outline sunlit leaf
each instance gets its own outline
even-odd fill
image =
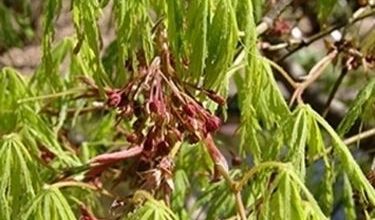
[[[205,60],[207,56],[207,32],[209,19],[208,6],[208,0],[199,0],[195,1],[192,1],[189,5],[187,16],[188,19],[187,22],[188,29],[193,29],[196,31],[187,32],[186,37],[190,50],[190,54],[189,58],[190,62],[189,69],[189,78],[191,78],[193,82],[197,82],[202,75],[205,65]]]
[[[126,216],[125,217],[124,219],[138,220],[138,219],[142,220],[153,219],[177,220],[178,219],[176,215],[169,209],[163,201],[156,200],[149,195],[145,195],[138,195],[139,196],[146,196],[147,201],[140,207],[137,209],[132,213]],[[142,194],[144,194],[147,192],[142,192]]]
[[[52,187],[45,189],[38,194],[34,199],[29,201],[25,212],[21,213],[22,219],[29,219],[42,220],[46,219],[57,220],[63,219],[70,220],[76,220],[74,213],[70,205],[65,197],[59,189],[55,187]]]
[[[375,80],[372,80],[360,91],[357,97],[353,103],[351,105],[348,111],[345,115],[345,116],[340,123],[338,129],[338,134],[343,135],[347,133],[349,129],[353,126],[356,121],[361,115],[363,113],[364,107],[366,103],[370,98],[372,96],[375,94]]]
[[[4,212],[2,214],[5,219],[16,219],[24,206],[29,200],[34,198],[41,184],[41,180],[38,174],[38,166],[34,161],[28,149],[21,141],[20,137],[15,134],[10,134],[2,137],[0,141],[0,202],[4,208]]]
[[[343,170],[348,176],[353,187],[354,188],[361,192],[362,196],[367,199],[373,205],[375,205],[375,190],[366,177],[363,173],[361,169],[354,159],[350,152],[348,148],[343,142],[339,136],[333,129],[321,116],[311,109],[310,108],[309,112],[328,133],[331,137],[333,141],[333,145],[336,152],[340,160],[340,162],[344,169]]]

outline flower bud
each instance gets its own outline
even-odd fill
[[[206,124],[205,124],[207,132],[214,132],[220,127],[221,123],[221,121],[219,117],[215,116],[210,116],[206,118]]]
[[[228,166],[227,162],[225,158],[221,153],[214,142],[211,135],[209,134],[204,141],[206,148],[211,158],[215,164],[217,166],[221,166],[224,171],[228,172],[229,169]]]
[[[107,99],[107,104],[112,107],[118,107],[121,101],[122,100],[121,95],[119,92],[119,90],[115,90],[107,92],[107,96],[108,100]]]
[[[152,101],[148,103],[149,110],[154,113],[158,113],[160,109],[160,101],[156,100],[154,101]]]

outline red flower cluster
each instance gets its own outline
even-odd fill
[[[208,134],[215,132],[220,126],[222,120],[210,112],[191,94],[199,92],[214,101],[220,105],[225,103],[224,99],[212,91],[199,88],[180,82],[176,77],[163,73],[160,64],[160,59],[156,58],[149,67],[141,70],[138,76],[129,81],[122,89],[106,89],[107,101],[107,106],[117,110],[119,120],[127,120],[132,122],[132,131],[126,136],[126,140],[130,143],[132,147],[121,151],[99,155],[91,160],[92,167],[87,175],[98,175],[107,167],[119,161],[124,160],[130,157],[138,157],[136,171],[143,181],[144,188],[149,189],[157,189],[162,186],[164,190],[170,190],[174,187],[171,184],[173,165],[173,161],[169,158],[171,150],[178,144],[183,141],[188,141],[194,143],[207,138]]]

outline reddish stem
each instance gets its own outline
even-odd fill
[[[227,171],[229,170],[227,162],[225,158],[216,146],[212,137],[211,134],[207,134],[206,139],[205,137],[204,142],[209,153],[211,157],[215,164],[215,165],[219,165],[221,166]]]
[[[126,149],[116,152],[102,154],[91,159],[90,163],[108,164],[111,163],[111,164],[125,159],[139,155],[143,150],[143,147],[139,146],[136,146],[129,149]]]

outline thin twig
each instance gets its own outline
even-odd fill
[[[69,187],[75,186],[76,187],[84,188],[99,192],[100,193],[107,196],[112,198],[116,198],[116,196],[107,190],[103,188],[100,188],[98,187],[87,183],[75,181],[59,181],[61,182],[56,182],[50,185],[47,185],[44,187],[49,188],[54,187],[58,188]]]
[[[348,138],[344,140],[343,141],[344,144],[348,146],[352,144],[362,140],[370,137],[375,136],[375,128],[368,130],[355,135]],[[326,155],[330,154],[332,152],[333,148],[332,146],[329,146],[323,153],[317,156],[312,159],[313,161],[317,160],[323,156]]]
[[[246,220],[246,214],[244,205],[242,201],[241,192],[239,191],[238,190],[235,194],[235,199],[237,206],[237,210],[240,215],[241,220]]]
[[[346,21],[333,26],[325,30],[314,35],[307,39],[301,40],[299,43],[294,41],[287,45],[293,44],[291,45],[297,45],[296,47],[291,50],[286,54],[280,58],[275,61],[275,63],[278,63],[291,55],[301,49],[308,46],[318,40],[328,35],[333,31],[341,28],[346,26],[347,25],[352,25],[357,22],[371,16],[375,15],[375,11],[371,11],[361,16],[358,15],[353,17],[353,18]],[[257,30],[257,34],[260,35],[270,28],[272,26],[270,26],[264,21],[258,25],[256,29]],[[246,57],[245,54],[246,52],[243,46],[239,50],[238,54],[235,59],[236,63],[241,63],[244,58]],[[364,8],[362,8],[357,10],[357,12],[363,11]],[[282,45],[283,48],[286,45]],[[268,19],[264,19],[262,20],[266,20]],[[270,22],[268,21],[268,23],[272,23]],[[285,7],[287,6],[286,4]]]
[[[241,188],[238,187],[239,184],[230,177],[228,169],[229,169],[225,158],[217,148],[215,144],[211,135],[212,134],[208,134],[204,141],[205,144],[209,154],[215,165],[215,172],[216,172],[222,176],[226,181],[233,193],[235,197],[236,205],[238,214],[240,215],[240,219],[242,220],[246,220],[246,213],[241,196]]]
[[[303,48],[308,46],[318,40],[328,35],[333,31],[339,29],[348,25],[352,25],[357,22],[371,16],[375,15],[375,11],[369,11],[371,12],[365,14],[361,16],[358,16],[354,18],[350,19],[338,24],[331,27],[308,38],[309,39],[302,40],[300,44],[291,50],[286,54],[277,60],[277,62],[279,62],[285,59],[299,50]]]
[[[343,142],[347,145],[353,144],[354,143],[358,141],[363,139],[368,138],[375,135],[375,128],[368,130],[364,132],[362,132],[358,134],[344,140]]]
[[[276,4],[262,19],[261,23],[257,25],[256,30],[257,35],[261,35],[269,29],[272,28],[275,19],[284,11],[286,7],[292,3],[292,0],[281,0],[276,3]],[[240,47],[238,52],[236,56],[235,55],[234,65],[235,67],[238,63],[239,65],[245,57],[245,49],[244,47]],[[240,65],[242,66],[238,66],[238,68],[242,68],[244,66]],[[234,72],[233,70],[230,74],[231,74],[235,73]]]
[[[298,85],[298,83],[297,83],[292,79],[291,75],[286,72],[282,67],[273,61],[269,59],[266,60],[270,63],[270,65],[273,67],[285,78],[292,87],[296,89]]]
[[[338,52],[337,50],[334,50],[324,57],[317,63],[312,68],[309,72],[307,76],[307,79],[301,83],[298,84],[296,89],[290,101],[290,105],[292,105],[297,98],[298,103],[302,103],[302,97],[301,97],[305,89],[318,79],[321,75],[326,67],[330,64],[333,59],[337,56]]]
[[[324,109],[322,116],[323,115],[324,118],[328,113],[329,111],[329,108],[333,99],[334,98],[337,91],[348,71],[349,70],[345,67],[344,67],[341,72],[339,76],[335,82],[334,86],[333,86],[326,103]]]
[[[257,25],[256,30],[257,35],[261,35],[273,26],[274,21],[285,9],[292,1],[293,0],[282,0],[277,2],[275,6],[262,18],[262,22],[261,23]],[[235,59],[234,63],[235,65],[240,64],[245,57],[245,51],[244,47],[240,47]]]
[[[238,183],[232,180],[229,174],[226,169],[222,166],[218,164],[216,164],[217,171],[219,172],[221,176],[223,176],[227,183],[231,189],[235,196],[235,200],[238,214],[240,215],[240,219],[242,220],[246,220],[246,213],[245,209],[241,196],[241,188],[240,188]]]

